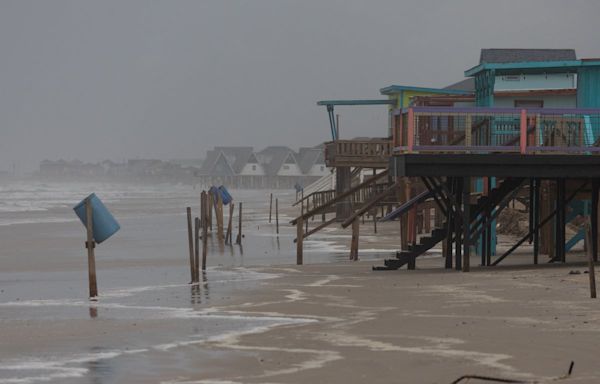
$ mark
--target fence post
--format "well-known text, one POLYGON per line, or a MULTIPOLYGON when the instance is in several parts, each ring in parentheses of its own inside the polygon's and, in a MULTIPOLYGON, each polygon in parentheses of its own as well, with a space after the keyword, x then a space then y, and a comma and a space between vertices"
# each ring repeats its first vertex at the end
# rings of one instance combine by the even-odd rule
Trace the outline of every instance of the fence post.
POLYGON ((414 128, 415 128, 414 121, 414 112, 412 107, 408 108, 407 125, 407 143, 408 151, 411 152, 413 151, 414 143, 414 133, 415 135, 414 128))
POLYGON ((527 113, 525 109, 521 109, 520 118, 520 153, 522 154, 526 154, 527 140, 527 113))

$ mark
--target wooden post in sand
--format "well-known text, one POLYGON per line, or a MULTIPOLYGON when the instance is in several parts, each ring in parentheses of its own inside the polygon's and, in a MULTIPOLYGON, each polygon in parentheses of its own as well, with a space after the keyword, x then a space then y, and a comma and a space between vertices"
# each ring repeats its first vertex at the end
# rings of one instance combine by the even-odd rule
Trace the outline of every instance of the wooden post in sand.
POLYGON ((91 202, 89 198, 85 200, 86 216, 86 223, 87 237, 86 246, 88 254, 88 262, 89 284, 89 297, 94 298, 98 296, 97 287, 96 273, 95 262, 95 252, 94 254, 95 242, 93 236, 93 212, 91 202))
POLYGON ((297 221, 297 243, 296 241, 297 247, 297 265, 302 265, 303 263, 303 241, 304 235, 303 231, 304 227, 303 222, 303 218, 304 217, 300 216, 297 221))
POLYGON ((275 213, 276 219, 276 233, 278 236, 279 232, 279 226, 278 209, 278 198, 276 198, 276 205, 275 203, 276 209, 275 208, 276 215, 275 213))
POLYGON ((238 225, 238 234, 236 240, 236 244, 242 245, 242 202, 240 202, 238 212, 239 210, 238 216, 239 220, 238 225))
POLYGON ((209 192, 207 196, 208 196, 208 226, 212 233, 212 212, 214 204, 213 199, 213 194, 209 192))
POLYGON ((594 237, 592 234, 590 223, 586 223, 585 227, 586 233, 585 232, 586 246, 586 251, 588 259, 588 269, 590 289, 590 298, 596 298, 596 291, 595 270, 593 253, 593 247, 592 242, 594 241, 594 237))
POLYGON ((198 281, 199 283, 199 274, 198 270, 199 264, 199 241, 200 235, 199 237, 200 225, 200 219, 196 217, 195 219, 194 234, 195 243, 194 262, 194 275, 193 282, 197 283, 198 281))
POLYGON ((357 261, 358 259, 359 234, 359 231, 360 223, 358 219, 354 219, 352 223, 352 238, 351 243, 350 260, 357 261))
MULTIPOLYGON (((207 234, 208 230, 208 218, 209 204, 209 200, 206 192, 203 192, 203 196, 202 200, 204 220, 204 225, 202 229, 203 248, 202 251, 202 270, 205 271, 206 269, 207 254, 208 238, 207 234)), ((198 268, 197 264, 196 266, 197 270, 198 268)), ((199 277, 199 271, 198 274, 199 277)))
POLYGON ((217 194, 216 216, 217 222, 217 231, 218 239, 221 241, 225 240, 224 239, 224 227, 223 206, 223 201, 220 195, 221 194, 217 194))
POLYGON ((269 223, 273 222, 272 221, 272 213, 273 199, 273 195, 274 194, 270 193, 270 197, 269 214, 269 223))
POLYGON ((195 274, 194 250, 193 236, 192 227, 192 220, 191 207, 186 207, 187 215, 188 238, 189 251, 190 265, 191 277, 191 281, 194 282, 195 274))
POLYGON ((232 243, 232 221, 234 210, 234 203, 230 202, 229 216, 227 229, 225 237, 225 243, 231 245, 232 243))

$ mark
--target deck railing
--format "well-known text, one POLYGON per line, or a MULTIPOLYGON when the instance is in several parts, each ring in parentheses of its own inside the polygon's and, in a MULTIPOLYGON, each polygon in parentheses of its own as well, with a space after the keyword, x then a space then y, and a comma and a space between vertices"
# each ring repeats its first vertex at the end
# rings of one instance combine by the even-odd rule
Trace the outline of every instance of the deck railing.
POLYGON ((523 154, 552 152, 565 153, 583 153, 588 154, 600 152, 600 109, 558 109, 474 108, 436 107, 413 107, 403 111, 394 128, 393 142, 395 152, 471 152, 475 153, 498 152, 514 152, 523 154))
POLYGON ((372 138, 367 139, 345 140, 338 140, 331 142, 325 143, 325 160, 330 164, 342 162, 346 162, 351 163, 355 162, 367 165, 370 163, 386 163, 391 155, 392 151, 392 141, 388 138, 372 138))

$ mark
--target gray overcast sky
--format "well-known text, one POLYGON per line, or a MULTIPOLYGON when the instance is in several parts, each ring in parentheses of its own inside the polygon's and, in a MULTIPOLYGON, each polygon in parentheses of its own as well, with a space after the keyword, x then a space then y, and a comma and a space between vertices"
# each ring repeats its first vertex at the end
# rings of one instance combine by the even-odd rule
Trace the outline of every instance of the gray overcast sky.
MULTIPOLYGON (((328 140, 328 121, 324 109, 315 105, 316 100, 330 98, 379 98, 379 88, 391 84, 443 86, 463 78, 463 70, 476 64, 482 47, 511 48, 575 48, 579 57, 600 57, 599 28, 600 0, 517 0, 363 1, 348 0, 160 1, 61 1, 0 0, 0 170, 9 168, 14 160, 24 169, 33 169, 41 159, 77 158, 88 161, 142 157, 157 158, 202 157, 206 149, 215 145, 252 145, 259 148, 273 143, 299 147, 328 140)), ((385 135, 386 119, 383 107, 340 108, 342 136, 385 135)))

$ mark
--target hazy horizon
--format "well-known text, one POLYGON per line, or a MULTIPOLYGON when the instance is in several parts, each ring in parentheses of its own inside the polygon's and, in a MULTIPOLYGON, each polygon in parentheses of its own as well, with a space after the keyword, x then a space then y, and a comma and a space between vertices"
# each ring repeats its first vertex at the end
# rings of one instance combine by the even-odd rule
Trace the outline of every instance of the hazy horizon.
MULTIPOLYGON (((326 110, 315 105, 318 99, 380 98, 379 89, 390 84, 441 87, 463 79, 464 70, 478 63, 480 48, 575 48, 579 57, 600 57, 595 19, 600 12, 600 2, 546 0, 510 1, 469 0, 447 1, 344 1, 340 0, 300 1, 93 1, 59 0, 51 1, 7 0, 0 2, 0 117, 2 137, 0 144, 0 170, 10 170, 14 161, 22 171, 34 170, 42 159, 76 159, 92 163, 103 159, 152 158, 202 158, 206 150, 216 145, 251 145, 258 149, 268 145, 313 146, 330 138, 326 110)), ((340 108, 342 137, 386 135, 385 107, 340 108)))

